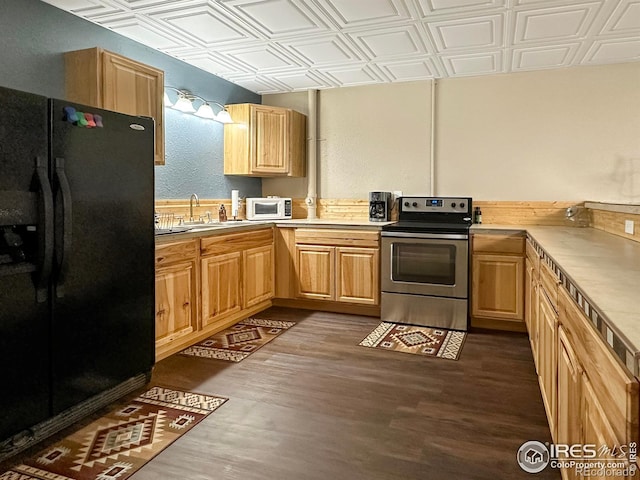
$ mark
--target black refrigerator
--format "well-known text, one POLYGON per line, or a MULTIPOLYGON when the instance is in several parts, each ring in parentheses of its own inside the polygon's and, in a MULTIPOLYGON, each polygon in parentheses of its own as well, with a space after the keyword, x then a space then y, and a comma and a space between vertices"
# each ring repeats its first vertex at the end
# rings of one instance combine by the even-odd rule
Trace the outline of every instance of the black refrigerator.
POLYGON ((130 379, 142 374, 148 379, 154 360, 154 124, 152 119, 126 115, 0 87, 0 376, 3 392, 0 396, 0 442, 96 398, 130 379))

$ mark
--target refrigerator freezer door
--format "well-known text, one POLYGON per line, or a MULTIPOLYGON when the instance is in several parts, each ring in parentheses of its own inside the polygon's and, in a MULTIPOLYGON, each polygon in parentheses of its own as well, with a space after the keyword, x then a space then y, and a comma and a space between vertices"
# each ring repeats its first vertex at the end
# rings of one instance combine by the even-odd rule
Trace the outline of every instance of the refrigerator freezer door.
POLYGON ((47 98, 0 87, 0 377, 3 383, 3 393, 0 397, 0 441, 45 419, 50 416, 50 395, 49 306, 46 300, 47 289, 45 284, 43 302, 37 302, 34 280, 38 275, 40 245, 38 240, 41 219, 38 210, 40 187, 36 172, 36 159, 40 157, 44 168, 42 181, 47 189, 47 98))
POLYGON ((53 100, 51 104, 51 163, 56 211, 56 231, 52 337, 53 341, 53 411, 57 413, 141 373, 149 372, 154 362, 154 186, 154 124, 150 119, 129 116, 61 101, 53 100), (97 114, 102 117, 102 128, 88 128, 65 121, 64 108, 70 106, 83 113, 97 114))

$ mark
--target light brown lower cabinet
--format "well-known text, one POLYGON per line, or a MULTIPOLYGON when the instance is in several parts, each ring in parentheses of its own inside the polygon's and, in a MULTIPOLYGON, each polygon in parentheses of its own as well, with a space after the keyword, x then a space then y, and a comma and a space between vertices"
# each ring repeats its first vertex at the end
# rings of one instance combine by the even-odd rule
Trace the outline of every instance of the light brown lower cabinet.
POLYGON ((473 326, 511 330, 525 331, 524 318, 525 271, 524 248, 524 237, 520 234, 516 235, 506 234, 473 234, 471 242, 472 249, 471 302, 471 321, 473 326))
POLYGON ((274 295, 274 247, 272 243, 270 244, 247 249, 243 251, 243 280, 242 284, 243 288, 243 301, 242 305, 244 309, 252 307, 266 300, 271 299, 274 295))
MULTIPOLYGON (((603 340, 591 321, 582 311, 565 288, 559 285, 557 277, 548 266, 542 264, 540 282, 538 289, 538 370, 540 387, 551 432, 555 444, 586 445, 597 450, 597 457, 607 459, 613 462, 623 460, 618 457, 633 442, 638 443, 640 406, 638 381, 603 340)), ((606 472, 600 476, 596 468, 587 476, 573 468, 562 468, 562 479, 596 478, 609 479, 606 472)), ((636 478, 636 476, 617 476, 614 478, 636 478)), ((573 459, 560 456, 560 461, 573 459)))
MULTIPOLYGON (((556 440, 558 444, 578 445, 582 439, 582 419, 580 414, 582 407, 582 371, 570 341, 563 326, 559 326, 558 330, 557 391, 557 407, 556 440)), ((579 478, 576 474, 575 469, 562 469, 562 479, 575 479, 579 478)))
POLYGON ((526 258, 525 265, 525 291, 524 306, 525 322, 529 336, 536 372, 538 372, 538 356, 539 358, 538 347, 539 330, 538 323, 538 288, 537 272, 529 258, 526 258))
POLYGON ((156 267, 155 284, 155 308, 156 314, 155 329, 156 347, 162 347, 191 334, 198 329, 198 290, 197 245, 195 241, 184 241, 161 245, 156 248, 155 263, 156 267))
POLYGON ((245 318, 269 307, 274 293, 274 257, 273 227, 236 233, 216 234, 207 237, 156 245, 156 359, 160 360, 197 342, 245 318))
POLYGON ((220 255, 214 255, 202 258, 201 262, 202 280, 202 320, 203 326, 212 325, 229 316, 239 312, 242 308, 241 289, 241 266, 242 252, 237 251, 220 255))
POLYGON ((318 229, 297 229, 295 233, 295 294, 298 299, 318 300, 342 303, 370 305, 379 305, 379 291, 380 287, 379 272, 379 232, 318 229))
POLYGON ((538 313, 538 339, 539 343, 538 358, 538 364, 539 382, 544 405, 549 423, 552 436, 555 441, 556 437, 557 372, 558 367, 557 360, 558 316, 548 299, 545 292, 542 290, 539 294, 538 313))
POLYGON ((296 269, 298 282, 297 283, 297 297, 316 300, 335 300, 335 247, 327 246, 301 245, 296 245, 296 269))
POLYGON ((380 288, 379 277, 379 249, 373 248, 336 247, 336 298, 337 302, 360 303, 377 305, 379 301, 379 292, 380 288))

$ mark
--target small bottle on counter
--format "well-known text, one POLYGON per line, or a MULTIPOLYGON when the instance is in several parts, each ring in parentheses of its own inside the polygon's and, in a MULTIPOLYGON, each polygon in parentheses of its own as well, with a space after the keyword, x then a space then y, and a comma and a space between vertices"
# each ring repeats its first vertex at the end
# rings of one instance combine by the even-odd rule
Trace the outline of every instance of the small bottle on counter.
POLYGON ((473 221, 473 223, 477 224, 481 224, 482 222, 482 213, 480 207, 478 207, 476 206, 474 210, 473 221))
POLYGON ((221 204, 220 208, 219 209, 219 221, 221 222, 225 222, 227 221, 227 217, 226 210, 224 204, 221 204))

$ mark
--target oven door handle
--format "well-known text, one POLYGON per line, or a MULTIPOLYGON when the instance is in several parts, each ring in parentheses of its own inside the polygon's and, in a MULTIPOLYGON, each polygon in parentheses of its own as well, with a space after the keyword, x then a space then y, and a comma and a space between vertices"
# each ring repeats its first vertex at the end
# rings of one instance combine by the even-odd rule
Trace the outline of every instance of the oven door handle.
POLYGON ((381 234, 382 237, 407 238, 416 239, 436 239, 459 240, 468 240, 468 234, 449 234, 427 233, 394 232, 386 231, 382 231, 381 234))

